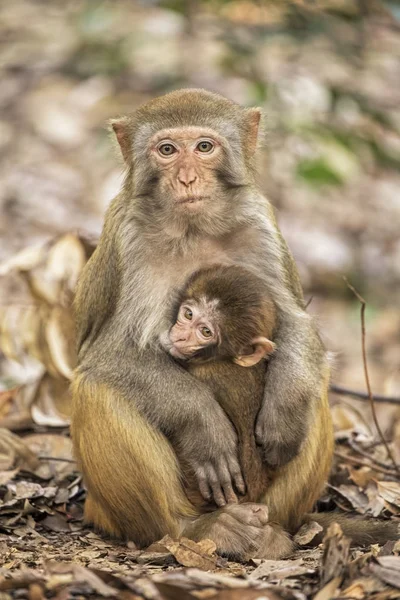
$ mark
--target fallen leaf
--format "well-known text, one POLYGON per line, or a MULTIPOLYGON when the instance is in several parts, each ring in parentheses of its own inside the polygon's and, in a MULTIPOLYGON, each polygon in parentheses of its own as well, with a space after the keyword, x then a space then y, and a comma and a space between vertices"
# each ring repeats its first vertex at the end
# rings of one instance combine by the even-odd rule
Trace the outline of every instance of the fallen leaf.
POLYGON ((158 565, 162 566, 175 563, 174 557, 171 552, 146 552, 141 553, 136 559, 139 564, 151 564, 158 565))
POLYGON ((189 539, 183 537, 177 541, 170 539, 172 538, 164 537, 162 542, 180 564, 187 567, 194 567, 206 570, 214 570, 220 563, 220 559, 214 554, 216 549, 215 543, 210 540, 203 540, 199 542, 195 542, 189 539))
POLYGON ((305 546, 309 544, 317 535, 323 531, 323 527, 316 522, 312 521, 304 524, 295 535, 293 539, 295 543, 301 546, 305 546))
POLYGON ((323 564, 322 575, 322 582, 324 585, 333 579, 343 576, 349 559, 350 544, 350 540, 345 537, 339 524, 335 523, 330 525, 324 538, 323 564))
MULTIPOLYGON (((314 596, 313 600, 330 600, 335 597, 335 594, 340 586, 342 579, 343 578, 339 576, 332 579, 314 596)), ((350 598, 354 598, 350 594, 346 594, 350 598)))
POLYGON ((307 567, 302 559, 295 560, 263 560, 259 566, 248 576, 252 579, 261 579, 265 577, 271 580, 284 579, 288 577, 293 577, 308 573, 310 574, 314 572, 314 570, 307 567))
POLYGON ((364 513, 366 508, 368 505, 368 500, 367 496, 354 485, 347 484, 343 484, 336 487, 334 486, 328 486, 335 491, 348 501, 353 509, 361 513, 364 513))
POLYGON ((24 469, 35 470, 40 464, 37 456, 21 438, 10 431, 2 428, 0 431, 0 464, 2 470, 6 470, 16 465, 24 469))
POLYGON ((16 469, 8 471, 0 471, 0 485, 4 485, 8 483, 13 480, 15 476, 19 473, 20 469, 16 469))
POLYGON ((382 581, 387 584, 400 589, 400 557, 383 557, 378 560, 379 564, 371 563, 369 567, 371 572, 376 576, 382 581), (387 561, 387 559, 393 559, 398 562, 396 563, 391 561, 387 561), (386 559, 384 563, 380 562, 384 559, 386 559))
POLYGON ((57 513, 53 515, 48 515, 45 519, 41 521, 41 525, 47 529, 51 531, 58 532, 70 532, 71 530, 69 525, 64 517, 57 513))
POLYGON ((378 492, 383 499, 387 502, 396 506, 400 508, 400 483, 393 481, 375 481, 378 488, 378 492))

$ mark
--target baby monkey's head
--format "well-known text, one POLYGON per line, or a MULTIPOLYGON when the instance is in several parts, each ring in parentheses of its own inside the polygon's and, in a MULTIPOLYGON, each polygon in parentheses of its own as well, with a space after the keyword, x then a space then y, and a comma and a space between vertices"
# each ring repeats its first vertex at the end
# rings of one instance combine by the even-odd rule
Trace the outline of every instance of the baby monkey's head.
POLYGON ((213 266, 197 271, 191 276, 181 292, 175 306, 171 330, 160 337, 162 345, 173 357, 183 361, 202 362, 213 360, 230 360, 242 366, 249 367, 254 365, 274 351, 275 345, 270 339, 273 335, 276 321, 275 306, 269 298, 263 281, 242 267, 236 266, 213 266))

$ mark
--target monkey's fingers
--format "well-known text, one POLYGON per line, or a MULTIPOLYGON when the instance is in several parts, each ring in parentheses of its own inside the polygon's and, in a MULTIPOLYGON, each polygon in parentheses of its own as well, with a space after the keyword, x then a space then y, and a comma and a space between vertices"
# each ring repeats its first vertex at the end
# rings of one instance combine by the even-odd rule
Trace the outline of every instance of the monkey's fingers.
POLYGON ((203 497, 206 501, 212 501, 212 494, 208 482, 206 475, 205 466, 199 466, 195 468, 195 473, 198 483, 200 492, 203 497))
POLYGON ((196 468, 196 475, 198 482, 200 493, 206 501, 211 501, 213 500, 218 507, 222 507, 226 505, 226 500, 223 492, 216 472, 211 463, 206 463, 205 465, 196 468))
POLYGON ((218 465, 218 482, 222 488, 226 502, 229 503, 237 503, 238 501, 237 497, 234 491, 233 486, 232 476, 229 467, 228 460, 225 460, 218 465))
POLYGON ((246 493, 246 486, 242 474, 240 466, 238 462, 234 456, 227 455, 229 456, 227 458, 229 471, 232 479, 238 492, 243 495, 246 493))
MULTIPOLYGON (((212 491, 212 495, 215 502, 217 506, 222 507, 226 505, 227 501, 230 501, 226 497, 227 494, 223 488, 224 484, 228 489, 227 476, 229 479, 229 473, 226 468, 226 470, 222 470, 221 477, 219 476, 213 466, 209 463, 206 468, 206 472, 208 480, 208 483, 212 491), (222 477, 223 483, 221 480, 222 477)), ((228 497, 233 497, 228 492, 228 497)), ((234 494, 233 489, 232 490, 232 494, 234 494)))

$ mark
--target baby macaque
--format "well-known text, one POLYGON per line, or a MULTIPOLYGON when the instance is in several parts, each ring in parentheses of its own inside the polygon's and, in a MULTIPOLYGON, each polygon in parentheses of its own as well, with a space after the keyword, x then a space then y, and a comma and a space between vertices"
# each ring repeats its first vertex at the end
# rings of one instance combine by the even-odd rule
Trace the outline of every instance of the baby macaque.
MULTIPOLYGON (((261 453, 255 442, 255 422, 262 403, 267 367, 265 359, 274 352, 275 346, 272 340, 276 322, 276 312, 274 304, 269 298, 262 280, 240 266, 213 266, 197 271, 192 275, 179 295, 174 310, 172 327, 160 337, 161 345, 193 375, 209 385, 217 401, 228 415, 236 429, 238 437, 239 456, 247 492, 240 497, 240 502, 256 502, 260 500, 273 476, 273 471, 263 463, 261 453)), ((196 505, 200 501, 190 483, 187 487, 187 494, 196 505)), ((213 490, 201 490, 203 497, 212 497, 213 490)))

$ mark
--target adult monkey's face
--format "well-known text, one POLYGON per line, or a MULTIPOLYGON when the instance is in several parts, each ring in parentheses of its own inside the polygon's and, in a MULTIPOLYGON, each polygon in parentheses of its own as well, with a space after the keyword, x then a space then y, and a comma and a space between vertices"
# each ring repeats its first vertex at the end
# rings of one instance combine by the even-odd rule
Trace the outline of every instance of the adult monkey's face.
POLYGON ((111 122, 121 148, 124 159, 129 169, 127 182, 140 210, 156 219, 174 218, 181 222, 192 223, 204 228, 214 221, 222 223, 227 214, 237 211, 233 192, 251 184, 253 180, 252 158, 255 152, 260 114, 259 109, 245 109, 218 95, 202 90, 180 90, 155 99, 142 106, 132 115, 111 122))

